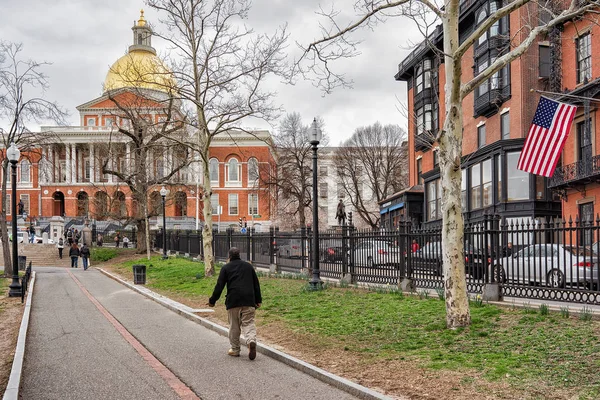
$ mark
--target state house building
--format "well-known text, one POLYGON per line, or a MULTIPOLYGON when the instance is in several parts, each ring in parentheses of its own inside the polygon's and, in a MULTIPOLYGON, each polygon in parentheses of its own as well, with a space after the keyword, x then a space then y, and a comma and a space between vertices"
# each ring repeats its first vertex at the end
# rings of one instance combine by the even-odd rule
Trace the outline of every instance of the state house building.
MULTIPOLYGON (((115 62, 106 75, 103 94, 77 107, 80 118, 79 126, 41 126, 40 137, 55 137, 54 142, 46 142, 34 151, 22 153, 17 172, 17 198, 22 201, 28 220, 42 222, 53 216, 82 219, 87 218, 99 220, 113 219, 124 221, 134 213, 135 205, 128 186, 114 175, 103 173, 103 168, 124 173, 135 163, 130 138, 117 132, 117 127, 128 123, 119 111, 116 103, 118 99, 145 93, 150 101, 145 117, 151 123, 160 123, 165 117, 164 106, 151 107, 151 100, 167 97, 164 82, 171 75, 151 45, 152 32, 142 15, 133 28, 133 43, 126 54, 115 62), (133 66, 136 73, 155 79, 137 83, 128 75, 133 66), (106 143, 111 143, 110 153, 106 154, 106 143)), ((255 132, 231 131, 213 138, 210 148, 210 176, 213 192, 211 198, 214 226, 220 223, 221 229, 238 223, 239 218, 246 218, 249 225, 251 220, 257 230, 269 229, 273 200, 266 188, 261 188, 259 176, 261 169, 274 167, 270 133, 264 130, 255 132)), ((202 191, 203 175, 198 154, 180 153, 173 147, 160 147, 148 153, 146 171, 149 178, 162 177, 169 173, 169 168, 183 157, 194 158, 172 176, 164 186, 169 190, 166 208, 167 226, 193 230, 197 217, 202 220, 202 191)), ((147 196, 151 215, 162 214, 161 184, 151 188, 147 196)), ((10 175, 7 210, 10 219, 10 175)))

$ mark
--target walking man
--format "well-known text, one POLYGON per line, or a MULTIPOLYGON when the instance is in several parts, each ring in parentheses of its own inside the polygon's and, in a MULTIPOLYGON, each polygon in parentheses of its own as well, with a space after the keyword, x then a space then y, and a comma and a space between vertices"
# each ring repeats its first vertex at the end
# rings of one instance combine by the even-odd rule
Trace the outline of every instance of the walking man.
POLYGON ((229 251, 229 262, 221 270, 212 295, 209 299, 208 304, 212 308, 220 297, 223 290, 227 286, 227 293, 225 303, 228 312, 229 328, 229 339, 231 347, 228 351, 228 355, 236 357, 240 356, 240 332, 244 335, 249 351, 249 359, 254 360, 256 356, 256 343, 255 310, 261 306, 262 300, 259 281, 254 269, 250 263, 240 260, 240 253, 238 248, 232 247, 229 251))
POLYGON ((84 243, 83 244, 80 250, 80 255, 82 259, 84 271, 88 269, 88 260, 90 256, 90 250, 88 246, 84 243))

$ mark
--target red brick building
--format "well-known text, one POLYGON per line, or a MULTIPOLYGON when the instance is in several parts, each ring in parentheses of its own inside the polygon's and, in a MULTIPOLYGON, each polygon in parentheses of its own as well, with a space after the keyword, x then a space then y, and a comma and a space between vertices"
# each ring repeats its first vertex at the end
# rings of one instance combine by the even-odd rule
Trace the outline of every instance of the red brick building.
MULTIPOLYGON (((594 21, 583 19, 566 25, 562 34, 562 52, 561 63, 562 71, 560 83, 564 95, 561 100, 578 106, 572 128, 562 153, 562 157, 553 177, 549 181, 549 187, 561 196, 563 213, 566 218, 578 216, 585 221, 595 221, 600 209, 600 128, 598 124, 598 111, 600 104, 600 28, 594 21)), ((585 241, 592 241, 593 237, 588 237, 585 241)))
MULTIPOLYGON (((541 94, 573 104, 584 104, 581 98, 561 96, 561 93, 587 97, 598 97, 600 72, 593 61, 600 52, 599 27, 584 19, 553 29, 547 36, 539 38, 523 55, 499 71, 464 99, 462 110, 464 123, 462 173, 462 199, 465 221, 477 221, 487 214, 500 215, 504 221, 529 221, 585 213, 592 214, 591 206, 580 205, 595 202, 595 194, 600 185, 590 182, 600 176, 600 162, 595 162, 596 145, 595 102, 580 108, 562 157, 563 168, 558 168, 554 178, 549 179, 519 171, 516 166, 541 94), (581 134, 584 120, 592 121, 586 135, 581 134), (593 171, 596 175, 573 173, 577 168, 593 171), (581 167, 585 158, 587 167, 581 167)), ((443 59, 424 42, 401 62, 395 78, 408 83, 409 139, 409 154, 410 184, 413 194, 423 190, 422 210, 410 214, 414 222, 439 223, 441 195, 440 180, 435 138, 443 122, 445 77, 443 59)), ((463 58, 463 81, 467 81, 525 38, 522 22, 526 15, 539 15, 536 4, 531 3, 494 24, 474 45, 463 58)), ((461 40, 504 3, 497 1, 471 0, 461 2, 459 34, 461 40)), ((441 50, 442 44, 442 30, 440 26, 428 39, 441 50)), ((405 203, 399 198, 390 198, 391 204, 405 203)))
MULTIPOLYGON (((166 96, 164 89, 169 78, 165 68, 151 44, 152 32, 142 16, 132 29, 134 41, 127 54, 115 62, 108 72, 104 83, 105 91, 103 95, 77 107, 81 121, 79 126, 64 126, 42 127, 40 134, 57 138, 55 142, 42 145, 34 154, 24 154, 18 165, 17 197, 23 201, 25 210, 30 218, 40 220, 54 216, 102 219, 115 218, 123 221, 133 214, 136 206, 128 186, 114 175, 102 173, 102 164, 110 169, 125 173, 130 169, 135 157, 130 140, 124 135, 115 134, 116 128, 129 123, 119 111, 116 102, 146 93, 144 118, 153 123, 160 123, 165 117, 164 104, 153 105, 152 100, 166 96), (133 85, 136 80, 131 74, 130 70, 147 74, 158 72, 155 82, 146 81, 133 85), (105 143, 112 143, 108 151, 105 143)), ((269 131, 242 132, 232 131, 214 138, 210 148, 210 173, 213 192, 213 223, 223 229, 231 225, 237 226, 240 218, 247 220, 249 226, 253 225, 259 230, 268 228, 274 201, 268 190, 260 186, 260 170, 274 165, 274 158, 270 148, 271 138, 269 131)), ((186 164, 169 180, 166 213, 168 226, 193 228, 197 219, 202 220, 202 193, 203 176, 199 154, 181 153, 172 148, 160 148, 149 153, 146 170, 149 177, 163 176, 183 157, 188 157, 186 164)), ((153 215, 162 214, 162 199, 159 192, 162 185, 155 185, 148 194, 149 209, 153 211, 153 215)))

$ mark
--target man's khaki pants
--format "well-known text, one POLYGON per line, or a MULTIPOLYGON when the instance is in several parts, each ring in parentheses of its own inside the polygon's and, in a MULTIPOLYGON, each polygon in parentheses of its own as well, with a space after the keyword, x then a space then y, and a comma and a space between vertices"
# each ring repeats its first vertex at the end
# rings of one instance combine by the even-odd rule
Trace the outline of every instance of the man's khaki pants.
POLYGON ((247 345, 252 342, 256 342, 255 311, 255 307, 243 306, 245 307, 239 307, 228 309, 229 335, 230 344, 232 350, 238 352, 240 351, 240 332, 244 335, 247 345))

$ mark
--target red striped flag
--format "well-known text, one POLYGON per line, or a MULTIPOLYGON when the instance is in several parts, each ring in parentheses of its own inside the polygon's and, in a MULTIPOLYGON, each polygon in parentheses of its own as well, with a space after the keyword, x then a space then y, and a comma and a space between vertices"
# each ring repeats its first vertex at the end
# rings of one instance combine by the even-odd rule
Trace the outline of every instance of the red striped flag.
POLYGON ((544 97, 541 97, 523 149, 520 156, 517 166, 518 169, 534 174, 548 177, 552 177, 570 130, 577 107, 575 106, 555 101, 544 97))

